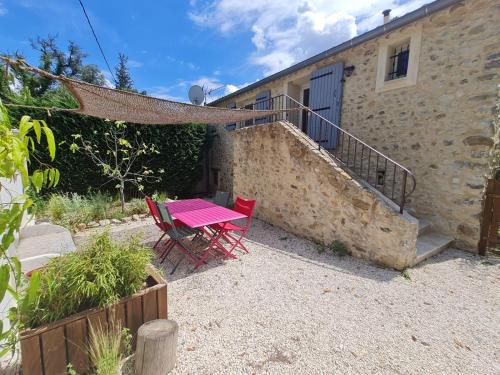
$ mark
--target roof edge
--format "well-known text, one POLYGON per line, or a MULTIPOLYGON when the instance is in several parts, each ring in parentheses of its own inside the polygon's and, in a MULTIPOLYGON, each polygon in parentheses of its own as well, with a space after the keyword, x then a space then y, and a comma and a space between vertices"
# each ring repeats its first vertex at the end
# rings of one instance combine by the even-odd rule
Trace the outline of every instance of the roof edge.
POLYGON ((375 38, 420 19, 428 15, 436 12, 463 1, 464 0, 436 0, 402 16, 394 19, 387 23, 377 27, 351 39, 282 70, 238 90, 230 94, 224 96, 209 103, 210 106, 215 105, 227 100, 235 97, 264 85, 322 60, 359 45, 367 41, 375 38))

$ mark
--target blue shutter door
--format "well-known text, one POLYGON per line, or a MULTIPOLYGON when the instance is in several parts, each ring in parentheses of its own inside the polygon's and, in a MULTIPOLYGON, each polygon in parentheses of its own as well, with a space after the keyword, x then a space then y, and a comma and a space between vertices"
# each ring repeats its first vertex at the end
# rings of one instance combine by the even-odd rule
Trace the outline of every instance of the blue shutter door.
MULTIPOLYGON (((226 124, 226 129, 229 131, 235 130, 236 128, 237 123, 226 124)), ((236 109, 236 103, 234 102, 232 102, 227 105, 228 110, 229 109, 236 109)))
MULTIPOLYGON (((271 94, 270 90, 266 90, 261 92, 256 96, 255 110, 266 110, 270 109, 271 105, 270 107, 271 99, 270 101, 271 94)), ((269 117, 265 117, 256 118, 255 120, 255 124, 260 124, 269 122, 269 117)))
MULTIPOLYGON (((340 119, 342 99, 342 94, 343 84, 342 86, 344 64, 341 62, 320 69, 313 72, 310 77, 310 87, 309 108, 334 124, 340 127, 340 119)), ((337 130, 331 125, 324 123, 321 129, 320 120, 317 116, 311 116, 308 128, 308 135, 317 142, 321 141, 321 146, 327 149, 335 149, 337 142, 337 130)))

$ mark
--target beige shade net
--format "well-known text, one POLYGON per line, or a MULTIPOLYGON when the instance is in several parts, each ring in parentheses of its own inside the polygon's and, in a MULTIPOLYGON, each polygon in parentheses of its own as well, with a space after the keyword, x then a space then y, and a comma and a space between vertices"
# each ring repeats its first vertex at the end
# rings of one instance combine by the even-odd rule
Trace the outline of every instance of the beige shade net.
POLYGON ((79 102, 79 108, 68 110, 73 112, 113 120, 119 120, 141 124, 182 124, 189 123, 226 124, 270 116, 284 112, 284 109, 266 110, 230 109, 206 106, 199 106, 167 100, 99 86, 61 76, 56 76, 43 70, 30 66, 21 61, 0 57, 8 63, 17 65, 22 68, 52 79, 57 80, 67 87, 79 102))

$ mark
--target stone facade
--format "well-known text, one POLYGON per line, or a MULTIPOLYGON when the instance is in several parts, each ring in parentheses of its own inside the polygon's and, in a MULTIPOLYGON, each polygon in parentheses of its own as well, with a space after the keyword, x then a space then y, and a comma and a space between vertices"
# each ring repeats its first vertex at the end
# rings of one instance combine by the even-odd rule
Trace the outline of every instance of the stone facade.
POLYGON ((236 130, 233 135, 233 143, 238 152, 234 159, 234 179, 233 194, 252 198, 257 200, 255 212, 256 217, 286 230, 326 245, 335 240, 341 241, 354 256, 366 258, 387 266, 402 269, 410 265, 415 256, 418 221, 409 215, 400 215, 392 203, 385 200, 372 189, 353 179, 336 164, 326 151, 318 151, 315 144, 295 127, 288 123, 281 122, 236 130))
MULTIPOLYGON (((497 86, 500 80, 500 4, 493 0, 472 0, 462 2, 420 19, 402 28, 325 59, 320 63, 312 65, 227 101, 236 101, 238 108, 254 101, 256 93, 269 88, 274 96, 282 93, 297 96, 295 86, 307 81, 310 73, 321 67, 341 61, 347 66, 356 66, 353 75, 345 78, 340 126, 411 170, 416 175, 417 187, 406 206, 415 217, 428 219, 439 232, 455 237, 457 247, 475 250, 479 237, 481 202, 485 181, 489 174, 489 164, 493 156, 495 106, 498 101, 497 86), (416 84, 380 92, 376 92, 376 84, 379 46, 397 33, 411 33, 412 28, 420 29, 421 35, 416 84)), ((234 149, 228 132, 219 128, 220 148, 217 152, 220 169, 226 171, 220 185, 230 190, 232 182, 232 159, 245 155, 238 145, 234 149)))

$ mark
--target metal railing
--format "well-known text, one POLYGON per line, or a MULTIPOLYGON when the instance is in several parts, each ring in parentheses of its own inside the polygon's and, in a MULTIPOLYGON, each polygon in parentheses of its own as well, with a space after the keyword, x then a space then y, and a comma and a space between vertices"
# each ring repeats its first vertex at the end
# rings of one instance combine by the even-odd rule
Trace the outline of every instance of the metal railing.
POLYGON ((288 121, 300 129, 310 138, 318 144, 318 150, 323 149, 344 168, 379 191, 385 196, 398 205, 402 214, 408 197, 415 190, 416 182, 414 175, 405 167, 383 154, 348 132, 344 130, 322 116, 287 95, 281 95, 268 99, 259 101, 245 107, 255 109, 283 109, 284 111, 271 116, 262 117, 241 122, 238 127, 244 127, 274 122, 281 120, 288 121))

